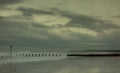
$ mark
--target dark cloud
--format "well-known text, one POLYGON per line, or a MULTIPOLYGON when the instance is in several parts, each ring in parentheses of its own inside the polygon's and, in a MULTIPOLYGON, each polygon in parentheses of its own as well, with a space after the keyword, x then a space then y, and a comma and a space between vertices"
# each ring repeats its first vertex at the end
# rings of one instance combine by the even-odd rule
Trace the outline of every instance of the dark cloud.
MULTIPOLYGON (((0 36, 0 46, 7 46, 12 42, 12 44, 17 45, 15 46, 19 46, 26 47, 24 46, 34 47, 38 46, 40 47, 53 48, 57 47, 55 48, 72 48, 85 47, 85 44, 82 44, 91 40, 93 41, 94 40, 95 42, 94 38, 90 37, 89 35, 83 34, 77 34, 69 32, 69 30, 66 34, 72 33, 70 35, 71 36, 76 36, 80 38, 79 40, 72 39, 68 40, 61 39, 61 36, 55 34, 51 34, 49 31, 50 29, 54 29, 52 28, 48 28, 44 26, 41 25, 43 24, 39 24, 34 22, 25 22, 21 20, 17 21, 13 19, 15 19, 15 17, 13 18, 7 17, 5 18, 4 16, 4 18, 0 20, 0 34, 3 34, 1 35, 0 36), (43 36, 44 38, 44 36, 48 38, 49 39, 45 40, 41 38, 43 36), (28 28, 29 24, 31 24, 30 26, 35 29, 28 28), (11 41, 15 41, 13 42, 11 41), (14 20, 11 20, 12 19, 14 20), (87 40, 84 40, 85 39, 87 40), (83 46, 80 46, 81 45, 83 46)), ((62 31, 65 32, 67 31, 62 31)))
POLYGON ((1 16, 0 15, 0 19, 3 19, 5 17, 1 16))
POLYGON ((9 4, 13 4, 18 3, 24 0, 0 0, 0 6, 9 4))
POLYGON ((81 15, 75 14, 69 11, 63 10, 65 11, 62 11, 56 8, 51 8, 51 11, 56 12, 60 15, 64 17, 66 17, 70 19, 71 19, 69 23, 68 22, 66 26, 71 27, 81 27, 89 29, 96 31, 99 31, 111 29, 120 29, 120 26, 113 23, 109 21, 107 21, 93 17, 85 15, 81 15))
POLYGON ((2 17, 1 15, 0 20, 0 34, 3 34, 1 35, 0 36, 0 46, 5 46, 9 44, 11 40, 15 42, 13 44, 17 46, 27 46, 32 47, 39 46, 37 47, 55 48, 70 48, 87 49, 91 48, 108 49, 115 49, 118 47, 120 47, 118 43, 120 43, 119 26, 115 24, 108 21, 103 20, 96 18, 84 15, 80 15, 64 10, 60 10, 56 8, 52 8, 47 10, 40 10, 29 8, 19 8, 17 9, 23 12, 23 15, 14 16, 2 17), (51 26, 47 26, 42 23, 39 23, 32 21, 32 14, 36 14, 53 15, 58 15, 62 17, 66 17, 66 18, 70 19, 70 22, 65 25, 58 27, 51 26), (92 30, 101 35, 94 37, 87 34, 81 33, 75 33, 78 31, 76 30, 75 30, 76 32, 72 32, 71 30, 68 30, 67 31, 68 27, 79 28, 84 28, 92 30), (110 30, 108 29, 113 29, 117 31, 115 31, 107 34, 103 33, 99 33, 99 31, 106 30, 110 30), (61 38, 65 35, 63 34, 68 35, 68 36, 69 40, 63 39, 61 38), (53 32, 57 30, 61 30, 63 31, 61 31, 62 33, 57 34, 53 32), (57 29, 53 31, 49 31, 53 29, 57 29), (76 37, 74 38, 69 38, 70 37, 76 37), (63 30, 62 29, 63 28, 67 30, 63 30), (44 39, 45 38, 47 39, 44 39))
POLYGON ((120 18, 120 15, 116 15, 118 16, 112 16, 112 18, 120 18))
POLYGON ((113 31, 110 33, 106 35, 101 35, 102 38, 103 36, 102 41, 103 42, 108 43, 110 47, 114 48, 113 47, 115 48, 113 49, 120 49, 119 46, 120 48, 119 42, 120 44, 120 34, 119 36, 120 32, 120 29, 113 31))
POLYGON ((31 8, 25 8, 21 7, 17 9, 23 12, 23 15, 30 16, 32 16, 32 14, 41 14, 50 15, 54 15, 54 13, 46 10, 47 11, 42 10, 39 10, 31 8))
POLYGON ((79 15, 66 10, 62 10, 55 8, 51 8, 47 10, 41 10, 30 8, 26 9, 28 8, 19 8, 17 9, 23 12, 23 15, 30 16, 32 16, 32 14, 37 14, 52 15, 59 15, 63 17, 65 17, 69 19, 70 19, 69 23, 68 23, 64 26, 69 27, 80 27, 85 28, 96 31, 103 32, 104 30, 115 29, 119 29, 120 27, 120 26, 109 21, 107 21, 97 18, 85 15, 79 15))

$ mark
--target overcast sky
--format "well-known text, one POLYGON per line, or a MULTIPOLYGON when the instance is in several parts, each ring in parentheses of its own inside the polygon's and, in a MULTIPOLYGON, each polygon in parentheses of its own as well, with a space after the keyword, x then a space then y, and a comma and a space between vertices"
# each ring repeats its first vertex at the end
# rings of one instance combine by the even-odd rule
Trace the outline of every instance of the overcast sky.
POLYGON ((120 49, 120 0, 0 0, 0 48, 7 47, 11 44, 12 44, 16 47, 35 47, 56 48, 71 48, 76 49, 74 48, 85 49, 83 48, 91 49, 95 48, 104 49, 120 49))

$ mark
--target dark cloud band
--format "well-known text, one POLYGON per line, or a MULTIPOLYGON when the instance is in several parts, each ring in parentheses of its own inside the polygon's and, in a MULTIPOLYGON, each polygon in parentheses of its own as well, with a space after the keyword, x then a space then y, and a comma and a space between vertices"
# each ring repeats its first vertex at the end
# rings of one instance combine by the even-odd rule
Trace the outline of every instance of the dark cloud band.
POLYGON ((18 3, 24 0, 0 0, 0 6, 6 5, 9 4, 13 4, 18 3))
POLYGON ((93 17, 85 15, 81 15, 75 14, 69 11, 57 9, 58 8, 51 8, 47 10, 41 10, 30 8, 19 8, 17 9, 23 12, 23 15, 28 16, 32 16, 34 14, 50 15, 57 15, 68 18, 69 19, 70 19, 69 23, 66 24, 65 27, 80 27, 85 28, 96 31, 102 32, 104 30, 115 29, 119 29, 120 27, 120 26, 109 21, 107 21, 93 17))
POLYGON ((112 48, 119 47, 119 44, 116 43, 120 43, 120 39, 119 34, 120 32, 118 32, 120 28, 120 26, 117 25, 111 22, 103 20, 93 17, 85 15, 80 15, 70 12, 71 11, 61 10, 56 8, 52 8, 44 10, 40 10, 31 8, 20 8, 16 9, 20 11, 24 14, 22 15, 12 16, 0 17, 0 35, 0 39, 2 39, 0 42, 3 46, 4 45, 10 41, 10 39, 15 40, 17 45, 23 46, 21 45, 31 46, 35 46, 52 47, 57 47, 64 48, 62 47, 76 48, 83 47, 87 48, 91 47, 99 47, 97 46, 103 47, 107 47, 109 50, 110 46, 112 48), (52 26, 47 26, 42 23, 43 22, 39 23, 35 22, 32 18, 33 18, 32 14, 43 15, 49 15, 53 16, 57 15, 70 19, 70 21, 64 25, 58 25, 58 27, 52 26), (67 30, 69 27, 76 28, 83 28, 88 29, 101 34, 98 36, 97 34, 96 38, 84 33, 75 33, 79 30, 75 30, 75 32, 70 31, 72 30, 67 30), (116 30, 116 31, 108 33, 108 34, 103 33, 103 30, 110 30, 112 29, 116 30), (77 37, 77 39, 73 38, 71 38, 68 40, 60 38, 64 36, 65 35, 66 35, 69 37, 77 37), (62 33, 58 34, 52 32, 57 31, 62 30, 62 31, 62 33), (48 38, 44 40, 44 39, 42 38, 46 37, 48 38), (63 30, 61 29, 63 28, 66 30, 63 30), (57 30, 52 30, 52 29, 56 29, 57 30), (98 32, 101 31, 102 33, 98 32), (112 44, 115 43, 117 44, 112 44), (53 31, 50 31, 51 30, 53 31), (101 38, 98 38, 99 37, 101 38))

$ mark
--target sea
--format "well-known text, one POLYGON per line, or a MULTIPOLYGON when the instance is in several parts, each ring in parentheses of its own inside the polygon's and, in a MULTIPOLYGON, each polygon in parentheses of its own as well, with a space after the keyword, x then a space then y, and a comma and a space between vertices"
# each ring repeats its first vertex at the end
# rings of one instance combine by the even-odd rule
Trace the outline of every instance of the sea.
POLYGON ((48 60, 33 62, 17 63, 7 63, 0 65, 0 73, 120 73, 120 57, 79 57, 77 58, 70 58, 58 60, 48 60))

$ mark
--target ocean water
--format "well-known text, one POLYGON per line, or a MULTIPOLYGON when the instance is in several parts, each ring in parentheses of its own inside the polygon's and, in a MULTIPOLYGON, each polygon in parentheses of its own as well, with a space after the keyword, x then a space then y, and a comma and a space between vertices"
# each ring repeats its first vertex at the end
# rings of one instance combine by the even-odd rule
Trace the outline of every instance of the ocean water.
POLYGON ((0 73, 120 73, 120 57, 78 57, 80 58, 68 59, 54 60, 50 60, 35 62, 18 63, 11 63, 13 64, 9 63, 7 65, 7 63, 0 66, 0 73))

